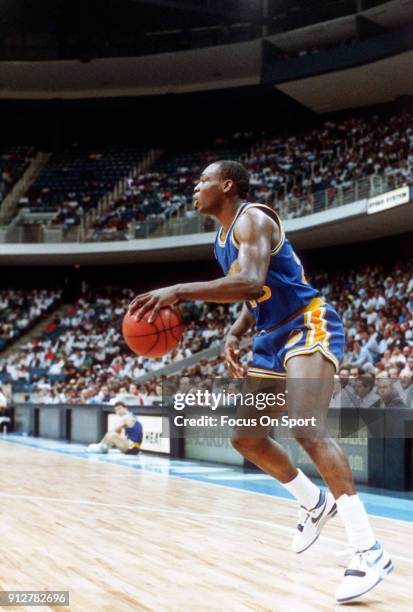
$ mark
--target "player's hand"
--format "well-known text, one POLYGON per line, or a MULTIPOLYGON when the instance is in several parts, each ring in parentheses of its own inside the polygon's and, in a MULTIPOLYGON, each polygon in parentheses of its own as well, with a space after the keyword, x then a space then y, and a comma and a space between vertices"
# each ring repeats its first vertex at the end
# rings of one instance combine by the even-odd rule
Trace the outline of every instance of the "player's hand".
POLYGON ((226 364, 231 374, 235 378, 241 378, 245 376, 244 370, 239 362, 240 349, 239 344, 239 339, 234 336, 228 336, 225 343, 225 358, 226 364))
POLYGON ((130 303, 128 311, 130 315, 136 314, 136 319, 140 320, 148 310, 153 310, 147 322, 153 322, 159 312, 160 308, 177 303, 179 298, 176 286, 172 286, 170 287, 162 288, 141 294, 135 297, 134 300, 130 303))

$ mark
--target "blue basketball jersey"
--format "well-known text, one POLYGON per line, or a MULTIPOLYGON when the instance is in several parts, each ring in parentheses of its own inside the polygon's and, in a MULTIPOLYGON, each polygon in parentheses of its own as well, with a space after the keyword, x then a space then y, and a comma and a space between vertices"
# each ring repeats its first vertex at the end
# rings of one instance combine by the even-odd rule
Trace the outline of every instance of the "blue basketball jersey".
POLYGON ((246 203, 241 205, 224 239, 222 237, 222 227, 218 231, 215 241, 215 255, 225 275, 235 274, 239 271, 238 260, 238 252, 239 246, 233 234, 235 224, 238 218, 250 208, 257 208, 265 212, 276 221, 280 231, 279 242, 272 251, 268 270, 262 294, 258 299, 247 302, 247 306, 256 318, 256 330, 260 331, 278 325, 290 317, 295 312, 307 306, 313 298, 318 296, 319 292, 307 282, 301 263, 284 233, 280 219, 274 210, 264 204, 246 203))
POLYGON ((130 427, 125 427, 125 432, 126 438, 132 441, 137 444, 141 444, 143 437, 143 430, 142 425, 135 415, 134 416, 131 412, 130 415, 134 420, 134 424, 130 427))

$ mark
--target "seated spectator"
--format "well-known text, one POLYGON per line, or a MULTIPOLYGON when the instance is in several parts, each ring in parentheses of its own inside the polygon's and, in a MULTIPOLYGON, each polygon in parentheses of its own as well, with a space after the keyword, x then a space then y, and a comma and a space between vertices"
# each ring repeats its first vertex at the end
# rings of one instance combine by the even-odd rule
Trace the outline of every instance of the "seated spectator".
POLYGON ((114 409, 118 419, 115 428, 106 434, 100 443, 89 445, 87 451, 91 453, 107 453, 110 448, 115 448, 127 455, 135 455, 139 453, 143 437, 143 431, 142 426, 136 415, 127 410, 127 406, 122 402, 115 402, 114 409))
POLYGON ((380 401, 380 397, 376 391, 375 386, 375 376, 371 373, 366 373, 357 377, 353 384, 356 396, 358 400, 358 408, 370 408, 379 401, 380 401))
POLYGON ((399 378, 395 383, 395 390, 399 395, 406 407, 412 407, 413 393, 413 373, 407 367, 401 370, 399 378))
POLYGON ((386 409, 391 408, 404 408, 405 405, 394 387, 395 381, 387 376, 383 376, 379 375, 376 381, 376 388, 380 399, 371 407, 378 408, 382 408, 386 409))

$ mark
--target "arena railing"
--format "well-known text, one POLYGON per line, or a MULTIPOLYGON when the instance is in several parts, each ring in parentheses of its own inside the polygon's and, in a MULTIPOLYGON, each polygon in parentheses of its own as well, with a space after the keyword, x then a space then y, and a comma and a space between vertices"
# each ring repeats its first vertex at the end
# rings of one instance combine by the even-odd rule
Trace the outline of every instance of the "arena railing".
MULTIPOLYGON (((290 195, 284 198, 266 202, 274 208, 284 220, 308 216, 320 212, 349 204, 387 192, 406 183, 405 179, 396 175, 383 176, 377 175, 372 175, 335 188, 331 187, 302 197, 290 195)), ((216 231, 217 225, 213 220, 201 216, 193 209, 192 202, 188 204, 180 210, 176 217, 166 220, 154 218, 143 222, 133 222, 123 234, 123 239, 131 239, 202 233, 216 231)), ((119 233, 111 238, 109 232, 106 236, 103 230, 93 238, 87 236, 85 240, 119 239, 119 233)), ((251 201, 255 200, 252 194, 251 201)))
MULTIPOLYGON (((123 241, 139 239, 196 234, 214 232, 218 226, 212 219, 200 216, 193 207, 192 203, 189 199, 169 220, 161 217, 153 217, 141 222, 134 221, 129 224, 126 230, 100 229, 90 228, 86 230, 82 221, 79 225, 66 228, 61 225, 44 225, 39 235, 39 241, 52 243, 75 242, 88 242, 123 241)), ((260 201, 268 204, 278 212, 283 220, 302 218, 320 212, 340 207, 361 200, 376 196, 409 183, 406 178, 397 173, 397 169, 392 173, 385 176, 375 174, 337 187, 332 187, 299 197, 290 194, 283 198, 275 198, 269 190, 267 199, 260 201)), ((7 237, 7 228, 3 226, 0 230, 0 242, 24 242, 24 232, 17 233, 13 232, 13 236, 7 237)), ((255 201, 253 186, 251 200, 255 201)))

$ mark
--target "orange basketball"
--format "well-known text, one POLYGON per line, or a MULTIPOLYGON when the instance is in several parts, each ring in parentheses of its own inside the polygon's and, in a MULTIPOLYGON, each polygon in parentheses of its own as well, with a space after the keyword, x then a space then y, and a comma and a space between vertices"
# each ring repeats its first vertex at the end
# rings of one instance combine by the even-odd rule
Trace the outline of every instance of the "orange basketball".
POLYGON ((161 357, 170 352, 177 346, 184 332, 184 327, 181 315, 178 309, 173 306, 168 306, 160 309, 154 321, 150 323, 148 320, 153 310, 147 311, 141 320, 137 321, 134 315, 125 314, 122 325, 122 331, 125 341, 130 349, 136 354, 143 356, 155 358, 161 357))

